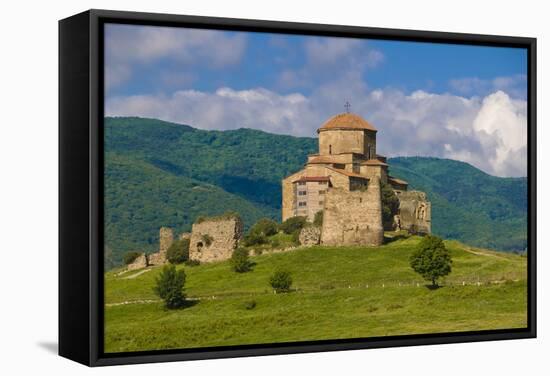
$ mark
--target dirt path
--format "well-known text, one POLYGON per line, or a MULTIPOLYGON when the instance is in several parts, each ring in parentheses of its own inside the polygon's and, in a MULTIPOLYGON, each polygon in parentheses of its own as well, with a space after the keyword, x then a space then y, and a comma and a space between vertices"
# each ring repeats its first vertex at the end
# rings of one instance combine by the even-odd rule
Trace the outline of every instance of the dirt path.
POLYGON ((143 274, 152 270, 153 269, 144 269, 136 273, 129 276, 123 277, 123 279, 133 279, 143 274))
POLYGON ((505 257, 495 254, 487 252, 484 252, 476 251, 471 248, 464 248, 465 251, 473 254, 481 256, 492 257, 509 261, 509 259, 505 257))

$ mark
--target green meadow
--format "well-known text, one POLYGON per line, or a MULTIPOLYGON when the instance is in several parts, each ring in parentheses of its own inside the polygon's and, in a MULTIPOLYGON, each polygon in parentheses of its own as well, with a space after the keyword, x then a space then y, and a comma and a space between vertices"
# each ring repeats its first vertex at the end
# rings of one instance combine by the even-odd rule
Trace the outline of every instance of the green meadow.
POLYGON ((184 269, 187 277, 185 289, 189 302, 187 307, 177 310, 166 310, 153 292, 156 277, 162 268, 157 267, 128 272, 116 268, 105 274, 105 352, 116 352, 187 348, 381 336, 517 328, 527 327, 527 279, 526 257, 517 255, 472 248, 455 241, 445 242, 453 258, 453 272, 441 281, 439 289, 432 290, 409 266, 409 258, 420 238, 414 237, 394 240, 380 247, 318 247, 302 248, 282 253, 267 253, 250 258, 254 263, 252 271, 240 274, 233 272, 228 262, 178 267, 184 269), (289 270, 293 279, 293 292, 275 295, 268 282, 272 273, 279 269, 289 270))

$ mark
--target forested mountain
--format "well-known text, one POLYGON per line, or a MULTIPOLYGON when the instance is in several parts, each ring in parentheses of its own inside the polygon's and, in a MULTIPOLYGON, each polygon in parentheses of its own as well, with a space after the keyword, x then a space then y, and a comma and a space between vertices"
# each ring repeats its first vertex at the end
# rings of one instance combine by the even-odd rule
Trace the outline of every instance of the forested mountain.
MULTIPOLYGON (((317 139, 277 135, 255 130, 207 131, 153 119, 127 117, 105 119, 105 211, 106 243, 115 262, 120 262, 122 254, 129 250, 154 251, 157 244, 159 226, 171 226, 176 232, 189 231, 197 216, 218 214, 231 210, 239 212, 247 227, 263 216, 280 219, 281 196, 280 182, 283 177, 300 169, 306 160, 306 155, 317 151, 317 139)), ((426 191, 432 203, 432 232, 446 238, 457 239, 472 245, 507 250, 523 250, 526 246, 527 190, 525 177, 517 179, 492 177, 465 163, 435 158, 391 158, 389 162, 391 175, 410 181, 410 187, 426 191)))

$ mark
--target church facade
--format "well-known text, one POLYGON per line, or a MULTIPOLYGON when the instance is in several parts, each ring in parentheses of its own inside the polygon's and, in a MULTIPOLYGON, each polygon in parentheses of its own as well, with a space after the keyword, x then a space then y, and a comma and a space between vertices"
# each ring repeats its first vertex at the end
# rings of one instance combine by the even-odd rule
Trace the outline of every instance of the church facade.
POLYGON ((408 191, 408 182, 389 175, 389 167, 384 156, 377 154, 377 129, 371 124, 358 115, 346 112, 334 116, 328 120, 318 129, 319 139, 319 153, 309 155, 303 169, 282 179, 282 220, 297 216, 306 216, 311 222, 317 212, 323 211, 323 223, 321 231, 321 243, 337 245, 381 245, 383 237, 381 186, 387 184, 395 191, 400 202, 399 211, 394 218, 394 229, 403 229, 416 233, 431 233, 431 206, 424 192, 408 191))

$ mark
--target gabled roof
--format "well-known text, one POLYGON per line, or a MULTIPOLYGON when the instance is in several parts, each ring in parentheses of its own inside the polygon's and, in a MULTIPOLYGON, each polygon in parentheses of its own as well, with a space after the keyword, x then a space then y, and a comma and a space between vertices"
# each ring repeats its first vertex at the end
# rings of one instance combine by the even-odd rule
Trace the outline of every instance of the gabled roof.
POLYGON ((339 129, 353 129, 364 130, 377 131, 376 128, 360 116, 356 114, 350 113, 341 113, 334 116, 329 119, 319 128, 318 133, 322 130, 339 129))

